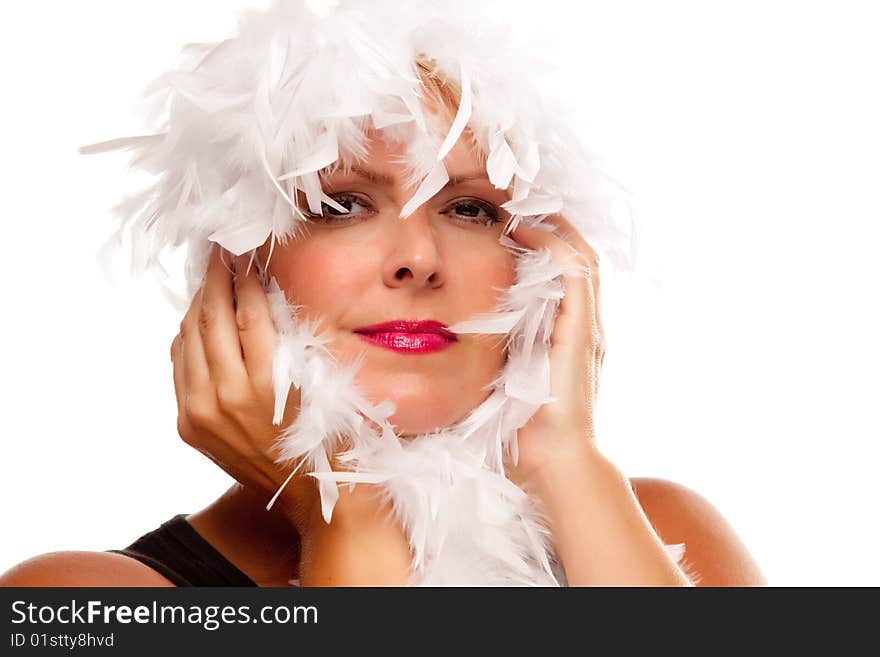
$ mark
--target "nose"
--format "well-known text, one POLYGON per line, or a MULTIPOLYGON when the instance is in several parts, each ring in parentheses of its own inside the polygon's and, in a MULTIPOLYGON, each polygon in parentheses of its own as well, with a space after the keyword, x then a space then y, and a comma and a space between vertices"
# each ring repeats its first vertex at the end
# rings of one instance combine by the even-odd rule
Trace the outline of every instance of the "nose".
POLYGON ((383 276, 386 285, 390 287, 402 287, 407 286, 436 288, 442 286, 445 279, 441 254, 435 228, 432 224, 426 210, 422 207, 404 219, 398 219, 394 226, 391 247, 384 267, 383 276))

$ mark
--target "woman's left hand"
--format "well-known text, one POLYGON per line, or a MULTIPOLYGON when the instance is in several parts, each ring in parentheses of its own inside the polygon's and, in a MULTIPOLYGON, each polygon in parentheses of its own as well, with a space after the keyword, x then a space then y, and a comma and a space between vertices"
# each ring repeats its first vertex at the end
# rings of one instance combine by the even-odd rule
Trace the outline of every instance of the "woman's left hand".
POLYGON ((563 279, 564 293, 551 337, 550 364, 550 394, 556 400, 542 406, 518 432, 518 464, 507 463, 507 476, 520 487, 551 477, 554 465, 589 456, 595 450, 594 411, 605 347, 605 340, 598 303, 599 290, 598 257, 593 249, 570 223, 559 215, 553 215, 545 221, 558 227, 556 234, 519 224, 510 235, 516 242, 530 249, 549 249, 554 260, 588 269, 584 276, 565 275, 563 279))

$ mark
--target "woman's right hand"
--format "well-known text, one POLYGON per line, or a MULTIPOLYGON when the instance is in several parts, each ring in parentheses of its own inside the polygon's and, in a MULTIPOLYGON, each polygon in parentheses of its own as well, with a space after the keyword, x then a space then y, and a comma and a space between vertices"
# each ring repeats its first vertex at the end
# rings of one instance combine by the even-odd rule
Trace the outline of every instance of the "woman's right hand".
MULTIPOLYGON (((266 492, 268 501, 287 479, 287 473, 273 458, 273 447, 280 433, 296 419, 300 401, 298 389, 291 387, 281 425, 272 424, 275 399, 272 381, 272 363, 277 337, 266 296, 254 266, 247 272, 248 256, 235 258, 214 243, 202 287, 196 292, 171 346, 174 384, 178 407, 178 432, 185 443, 202 453, 244 486, 266 492)), ((316 488, 312 483, 299 478, 290 482, 276 503, 289 506, 281 509, 299 522, 308 510, 309 488, 316 488)))
MULTIPOLYGON (((281 424, 272 424, 275 396, 272 381, 272 363, 277 337, 265 292, 253 265, 247 272, 248 256, 235 258, 214 244, 203 285, 195 295, 171 347, 175 389, 178 405, 178 432, 186 444, 201 452, 244 486, 265 492, 267 501, 285 484, 294 465, 283 467, 275 462, 276 442, 281 433, 298 417, 300 392, 291 386, 281 424)), ((379 502, 374 485, 342 486, 329 528, 322 518, 317 481, 300 470, 285 486, 274 505, 294 524, 306 552, 303 557, 314 562, 310 577, 322 582, 339 581, 340 572, 352 573, 353 581, 378 567, 391 574, 383 581, 399 583, 405 579, 409 553, 405 535, 379 502), (371 555, 364 551, 364 545, 376 545, 371 555)), ((307 576, 308 564, 303 563, 302 576, 307 576)))

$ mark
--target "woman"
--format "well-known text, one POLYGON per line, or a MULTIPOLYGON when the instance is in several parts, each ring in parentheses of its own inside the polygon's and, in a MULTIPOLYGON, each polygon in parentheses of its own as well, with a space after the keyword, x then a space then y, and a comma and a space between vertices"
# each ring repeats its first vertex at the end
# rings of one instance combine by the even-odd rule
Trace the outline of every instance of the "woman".
MULTIPOLYGON (((192 270, 205 273, 172 345, 179 434, 238 481, 209 507, 165 526, 120 553, 52 553, 22 563, 1 578, 4 585, 152 585, 201 584, 403 585, 409 583, 471 583, 487 569, 502 583, 565 581, 570 585, 751 585, 764 583, 759 570, 729 525, 707 501, 683 486, 660 480, 629 480, 597 450, 592 415, 604 351, 596 251, 563 211, 582 209, 557 182, 575 161, 549 132, 487 119, 491 99, 511 97, 492 87, 489 52, 470 59, 444 43, 449 32, 429 43, 431 59, 412 52, 419 96, 396 91, 389 106, 387 88, 357 95, 363 72, 349 80, 340 53, 328 47, 335 69, 318 58, 298 67, 288 39, 275 59, 260 60, 268 80, 280 80, 259 106, 261 86, 247 99, 258 115, 261 163, 300 220, 294 230, 276 231, 278 203, 262 208, 256 178, 217 189, 227 221, 204 230, 204 216, 178 212, 213 186, 187 168, 174 177, 174 222, 145 222, 169 242, 190 237, 192 270), (432 468, 428 455, 455 459, 461 454, 440 451, 449 435, 462 439, 489 425, 487 406, 496 399, 523 417, 498 423, 498 441, 482 466, 451 503, 446 490, 399 488, 405 455, 423 449, 416 466, 432 468), (287 338, 278 304, 293 304, 306 324, 321 324, 328 351, 337 364, 358 363, 357 387, 371 403, 391 401, 392 407, 366 405, 347 387, 297 385, 298 367, 279 367, 287 338), (530 340, 503 342, 485 323, 466 328, 469 319, 498 311, 499 291, 511 292, 528 281, 518 253, 546 253, 543 313, 553 323, 528 323, 534 312, 517 314, 518 330, 531 325, 530 340), (366 420, 342 436, 319 436, 310 413, 350 402, 366 420), (540 384, 518 396, 508 366, 525 352, 550 370, 527 370, 546 377, 550 395, 538 395, 540 384), (469 546, 463 527, 477 534, 493 522, 478 513, 467 526, 449 514, 467 515, 469 501, 482 510, 514 514, 469 546), (330 71, 351 94, 328 94, 325 114, 318 94, 304 91, 330 71), (266 142, 286 129, 303 149, 287 157, 288 175, 278 170, 285 159, 266 142), (538 542, 530 564, 507 554, 528 540, 538 542), (664 544, 685 544, 686 559, 678 563, 664 544), (451 52, 460 60, 460 77, 449 83, 451 52), (421 495, 431 499, 427 507, 402 508, 421 495), (246 225, 241 206, 264 218, 246 225), (379 443, 397 450, 393 458, 373 448, 379 443), (547 526, 546 540, 535 533, 541 517, 547 526), (485 138, 480 121, 500 127, 485 138), (314 134, 303 134, 302 125, 321 124, 314 134), (283 299, 265 291, 274 280, 283 299), (265 131, 266 115, 278 121, 265 131), (435 538, 439 524, 451 531, 435 538)), ((177 108, 182 130, 169 129, 153 152, 157 139, 140 138, 152 167, 186 140, 207 133, 204 149, 239 129, 241 93, 221 97, 214 86, 170 80, 196 121, 177 108)), ((304 22, 300 7, 281 2, 264 16, 252 15, 239 43, 275 42, 277 24, 304 22)), ((375 35, 410 46, 408 35, 424 28, 426 16, 383 18, 381 7, 370 5, 375 35)), ((385 44, 364 42, 363 19, 346 23, 345 6, 331 32, 348 34, 357 57, 374 56, 385 44)), ((193 75, 221 71, 231 79, 229 60, 245 51, 226 41, 202 58, 193 75)), ((383 85, 399 67, 401 50, 378 55, 367 67, 383 85)), ((194 156, 188 165, 223 170, 226 157, 240 176, 241 162, 231 145, 206 161, 194 156)))

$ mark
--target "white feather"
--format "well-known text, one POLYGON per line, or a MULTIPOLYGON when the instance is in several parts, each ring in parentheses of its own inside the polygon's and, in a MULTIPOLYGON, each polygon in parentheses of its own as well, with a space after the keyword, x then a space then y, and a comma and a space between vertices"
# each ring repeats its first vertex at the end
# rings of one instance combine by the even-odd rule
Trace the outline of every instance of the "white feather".
POLYGON ((399 218, 404 219, 411 215, 415 210, 439 192, 446 184, 449 180, 449 176, 446 168, 442 161, 437 161, 430 173, 425 178, 411 198, 406 203, 401 210, 399 218))
POLYGON ((499 189, 507 189, 517 167, 516 159, 503 134, 499 132, 491 141, 490 151, 487 161, 487 173, 490 180, 495 187, 499 189))
POLYGON ((291 172, 282 175, 277 178, 278 181, 282 181, 292 178, 303 176, 307 174, 316 172, 331 165, 339 159, 338 139, 335 133, 332 129, 326 131, 322 136, 312 152, 301 161, 297 163, 297 168, 291 172))
POLYGON ((461 100, 456 115, 453 121, 448 134, 440 148, 437 158, 440 160, 444 159, 459 139, 471 117, 472 107, 471 88, 470 79, 463 65, 460 72, 461 100))

